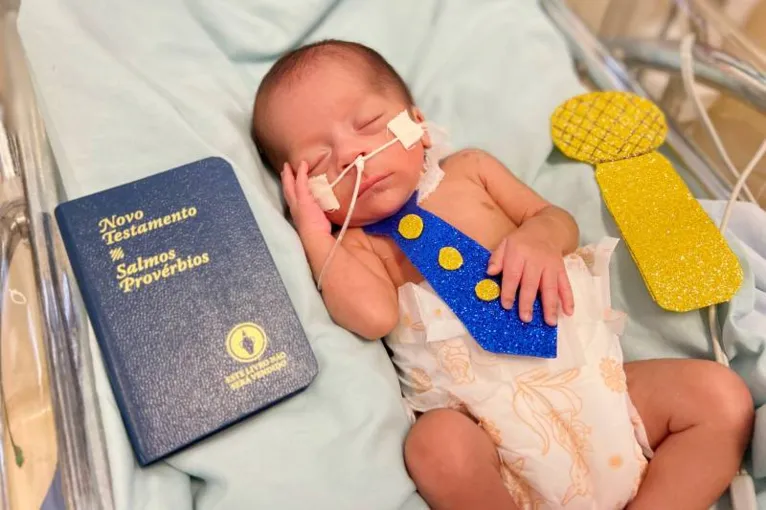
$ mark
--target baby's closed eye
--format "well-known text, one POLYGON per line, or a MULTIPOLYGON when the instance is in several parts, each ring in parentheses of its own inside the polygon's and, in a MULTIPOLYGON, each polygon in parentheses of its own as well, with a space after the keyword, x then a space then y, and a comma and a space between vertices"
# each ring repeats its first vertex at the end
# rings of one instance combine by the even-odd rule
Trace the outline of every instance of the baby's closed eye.
POLYGON ((371 133, 375 131, 380 128, 383 117, 383 112, 378 114, 370 115, 362 117, 362 120, 358 124, 357 130, 363 133, 371 133))

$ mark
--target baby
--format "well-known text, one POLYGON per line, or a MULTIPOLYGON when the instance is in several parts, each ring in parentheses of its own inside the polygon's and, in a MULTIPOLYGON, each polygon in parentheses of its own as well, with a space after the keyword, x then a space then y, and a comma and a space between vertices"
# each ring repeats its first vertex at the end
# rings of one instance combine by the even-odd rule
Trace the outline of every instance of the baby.
POLYGON ((401 379, 403 396, 419 415, 403 446, 407 469, 424 499, 435 509, 706 509, 718 499, 737 472, 752 429, 753 404, 746 386, 733 372, 715 363, 698 360, 654 360, 623 364, 618 336, 620 315, 609 308, 608 264, 615 240, 577 250, 579 232, 574 219, 515 178, 500 162, 481 150, 463 150, 425 166, 434 179, 421 179, 433 139, 428 130, 409 145, 395 141, 390 122, 404 111, 418 125, 426 122, 403 80, 377 52, 353 42, 325 41, 297 49, 282 57, 264 77, 254 101, 253 138, 265 160, 281 173, 284 194, 314 276, 320 278, 323 300, 336 323, 371 341, 385 336, 401 379), (546 323, 558 326, 558 357, 550 359, 490 353, 478 345, 390 236, 367 235, 363 228, 398 213, 415 194, 421 193, 420 207, 447 222, 492 252, 486 274, 501 276, 500 303, 508 310, 516 304, 521 321, 531 321, 534 301, 539 294, 546 323), (314 196, 318 177, 337 199, 337 207, 321 206, 314 196), (336 248, 335 227, 343 224, 356 193, 346 233, 336 248), (429 190, 417 189, 429 180, 429 190))

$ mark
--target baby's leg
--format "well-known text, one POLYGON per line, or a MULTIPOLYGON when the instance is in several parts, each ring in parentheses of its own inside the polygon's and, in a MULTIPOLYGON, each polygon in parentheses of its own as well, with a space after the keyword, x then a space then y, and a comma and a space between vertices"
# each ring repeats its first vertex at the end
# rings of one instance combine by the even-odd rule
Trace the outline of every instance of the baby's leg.
POLYGON ((707 509, 720 497, 738 470, 745 449, 750 439, 753 420, 753 401, 743 381, 732 371, 713 362, 698 360, 652 360, 625 364, 625 368, 630 396, 644 423, 651 446, 655 453, 636 497, 628 508, 632 510, 647 509, 707 509))
POLYGON ((439 510, 454 509, 513 510, 517 508, 503 483, 500 472, 500 461, 495 446, 487 434, 465 415, 457 411, 446 409, 439 409, 426 413, 416 421, 405 442, 405 460, 407 468, 421 495, 432 509, 439 510))

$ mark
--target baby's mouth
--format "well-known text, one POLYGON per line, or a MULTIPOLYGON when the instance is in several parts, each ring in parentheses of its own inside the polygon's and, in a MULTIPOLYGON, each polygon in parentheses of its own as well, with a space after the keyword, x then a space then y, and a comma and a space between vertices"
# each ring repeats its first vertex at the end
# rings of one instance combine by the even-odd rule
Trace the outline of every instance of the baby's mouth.
POLYGON ((371 177, 360 184, 359 192, 357 196, 359 197, 363 196, 366 192, 374 186, 383 181, 392 175, 392 173, 381 173, 371 177))

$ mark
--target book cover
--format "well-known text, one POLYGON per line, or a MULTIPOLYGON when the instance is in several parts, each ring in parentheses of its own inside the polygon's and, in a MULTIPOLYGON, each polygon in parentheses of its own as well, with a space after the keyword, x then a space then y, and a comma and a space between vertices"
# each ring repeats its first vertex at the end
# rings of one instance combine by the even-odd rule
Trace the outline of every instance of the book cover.
POLYGON ((104 360, 114 395, 139 464, 145 466, 178 451, 307 387, 318 372, 317 362, 233 169, 221 158, 209 158, 58 205, 55 214, 69 258, 104 360))

